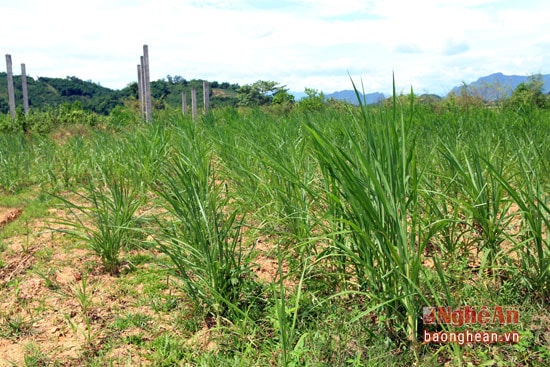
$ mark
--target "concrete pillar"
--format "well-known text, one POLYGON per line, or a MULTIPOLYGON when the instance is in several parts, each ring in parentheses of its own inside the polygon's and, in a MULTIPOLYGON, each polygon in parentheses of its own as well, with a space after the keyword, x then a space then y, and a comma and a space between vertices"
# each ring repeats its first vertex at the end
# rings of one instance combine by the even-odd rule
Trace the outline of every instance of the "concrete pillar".
POLYGON ((205 114, 209 112, 210 106, 210 96, 209 84, 207 81, 203 81, 203 94, 204 110, 205 114))
POLYGON ((191 94, 192 110, 192 117, 193 121, 195 121, 197 116, 197 97, 196 88, 192 88, 191 94))
POLYGON ((187 115, 188 111, 186 110, 188 109, 187 104, 187 94, 186 92, 182 92, 182 109, 183 115, 187 115))
POLYGON ((22 87, 23 101, 24 112, 26 116, 27 115, 29 110, 29 104, 28 91, 27 84, 26 71, 26 67, 24 63, 22 63, 21 66, 22 87))
POLYGON ((151 102, 150 79, 150 74, 149 59, 148 46, 144 44, 143 49, 143 65, 144 87, 145 108, 146 112, 146 121, 151 123, 152 119, 152 106, 151 102))
POLYGON ((12 64, 11 55, 7 54, 6 55, 7 77, 8 90, 8 94, 10 113, 11 117, 15 119, 15 103, 14 86, 13 77, 12 64))

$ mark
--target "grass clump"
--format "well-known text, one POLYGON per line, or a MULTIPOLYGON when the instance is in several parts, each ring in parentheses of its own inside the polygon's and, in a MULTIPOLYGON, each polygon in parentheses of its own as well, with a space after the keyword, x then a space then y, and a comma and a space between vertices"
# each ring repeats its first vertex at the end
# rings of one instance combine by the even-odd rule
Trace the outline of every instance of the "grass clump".
MULTIPOLYGON (((363 106, 362 120, 353 120, 343 133, 346 138, 346 146, 339 146, 326 134, 313 125, 309 127, 315 143, 325 180, 335 185, 326 195, 328 206, 340 208, 338 216, 330 219, 342 223, 344 229, 348 230, 350 235, 340 241, 335 241, 333 250, 342 255, 341 259, 353 267, 357 285, 356 290, 362 292, 374 302, 375 307, 387 310, 389 315, 396 315, 416 353, 418 348, 417 335, 417 322, 421 301, 419 290, 422 273, 422 251, 427 242, 421 227, 418 199, 418 189, 420 174, 417 169, 413 138, 410 132, 411 122, 406 123, 403 117, 398 116, 395 101, 390 121, 378 121, 368 114, 367 107, 363 106)), ((341 268, 347 268, 345 264, 341 268)))
POLYGON ((84 186, 84 194, 73 190, 72 194, 76 199, 71 200, 60 196, 55 196, 62 201, 69 210, 72 216, 72 220, 59 221, 58 223, 69 227, 65 232, 85 241, 88 245, 100 258, 107 272, 113 275, 118 274, 120 263, 120 252, 131 246, 140 222, 138 211, 144 202, 140 191, 134 187, 127 178, 115 172, 102 171, 100 166, 101 176, 99 180, 90 182, 84 186))
POLYGON ((250 278, 250 251, 245 251, 241 245, 241 230, 243 218, 238 216, 238 211, 230 209, 230 199, 224 183, 217 180, 212 167, 212 158, 209 146, 197 132, 196 126, 185 124, 181 126, 181 141, 178 152, 165 163, 162 177, 157 185, 156 191, 166 202, 169 210, 175 221, 160 222, 163 230, 163 237, 159 242, 161 251, 169 256, 176 268, 176 275, 182 280, 189 297, 205 307, 216 316, 219 324, 222 317, 241 317, 245 315, 240 304, 243 290, 250 278))

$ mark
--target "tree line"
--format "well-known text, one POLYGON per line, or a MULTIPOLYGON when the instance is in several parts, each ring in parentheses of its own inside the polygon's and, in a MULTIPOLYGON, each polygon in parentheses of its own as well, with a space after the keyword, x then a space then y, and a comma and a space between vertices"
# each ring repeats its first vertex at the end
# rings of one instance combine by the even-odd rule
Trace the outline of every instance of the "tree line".
MULTIPOLYGON (((112 90, 91 81, 84 81, 74 76, 63 78, 40 77, 36 78, 27 77, 30 107, 38 110, 64 105, 70 105, 103 115, 108 115, 118 106, 123 106, 130 101, 138 99, 138 87, 136 82, 131 83, 121 90, 112 90)), ((251 84, 242 85, 226 82, 210 81, 210 104, 212 108, 225 106, 232 107, 248 107, 271 106, 285 110, 297 107, 308 110, 319 110, 328 103, 323 93, 313 88, 305 88, 306 97, 297 102, 286 86, 273 81, 259 80, 251 84)), ((173 76, 169 75, 165 78, 151 82, 151 94, 155 109, 178 108, 182 103, 182 94, 186 93, 189 99, 192 89, 196 88, 198 96, 203 94, 203 79, 188 80, 179 75, 173 76)), ((550 96, 543 92, 542 75, 534 75, 526 82, 519 85, 510 96, 497 102, 504 106, 520 110, 532 108, 550 108, 550 96)), ((465 86, 460 93, 450 95, 446 98, 428 98, 431 96, 423 96, 416 101, 427 104, 476 104, 480 105, 494 103, 494 101, 486 101, 479 93, 465 86)), ((9 112, 7 89, 0 87, 0 113, 5 114, 9 112)), ((20 101, 22 97, 21 76, 15 75, 14 81, 16 100, 20 101)), ((0 86, 7 85, 7 74, 0 71, 0 86)), ((203 101, 199 97, 197 106, 201 109, 203 101)))

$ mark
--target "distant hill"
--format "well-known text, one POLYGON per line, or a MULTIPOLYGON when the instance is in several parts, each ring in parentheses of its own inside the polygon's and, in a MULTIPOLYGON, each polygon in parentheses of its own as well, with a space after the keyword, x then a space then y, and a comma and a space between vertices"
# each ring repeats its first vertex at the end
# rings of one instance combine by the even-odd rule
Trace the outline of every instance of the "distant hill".
MULTIPOLYGON (((137 99, 137 83, 132 83, 121 90, 112 90, 91 81, 84 81, 76 77, 57 78, 43 77, 33 78, 28 75, 27 80, 30 107, 39 109, 66 104, 79 104, 81 108, 103 114, 108 114, 117 106, 123 105, 126 99, 137 99)), ((151 82, 151 95, 161 109, 163 105, 169 105, 175 107, 181 106, 182 92, 186 92, 189 100, 192 88, 197 89, 197 95, 202 96, 203 80, 186 80, 181 77, 177 76, 151 82)), ((215 82, 210 82, 211 92, 211 107, 231 105, 236 105, 238 84, 221 83, 215 82)), ((6 72, 0 72, 0 113, 8 113, 9 109, 7 90, 7 76, 6 72)), ((22 107, 22 88, 20 75, 14 75, 14 83, 16 106, 22 107)), ((202 107, 203 99, 198 97, 198 107, 202 107)))
MULTIPOLYGON (((343 90, 345 91, 340 91, 325 95, 326 99, 341 100, 353 104, 357 105, 359 104, 356 92, 353 90, 343 90)), ((369 93, 365 94, 359 93, 359 96, 362 104, 365 100, 367 104, 374 104, 384 101, 385 97, 382 93, 376 92, 374 93, 369 93)))
MULTIPOLYGON (((30 107, 41 109, 50 106, 57 106, 68 103, 70 104, 77 103, 84 109, 93 111, 98 113, 107 114, 115 107, 123 104, 123 98, 128 97, 132 91, 115 91, 90 81, 84 81, 76 77, 58 78, 41 77, 35 78, 28 76, 27 83, 30 107)), ((0 113, 7 113, 9 108, 7 90, 7 74, 0 71, 0 113)), ((14 75, 14 86, 16 105, 18 107, 22 106, 22 87, 20 75, 14 75)))
MULTIPOLYGON (((460 95, 462 89, 466 87, 468 91, 490 101, 499 99, 509 97, 516 88, 522 83, 527 82, 529 78, 528 76, 510 75, 505 75, 499 72, 486 76, 480 78, 476 81, 469 84, 455 87, 448 93, 460 95)), ((544 85, 543 92, 546 93, 550 92, 550 74, 542 75, 544 85)))
MULTIPOLYGON (((31 108, 43 109, 49 106, 57 106, 68 103, 72 104, 77 103, 84 109, 107 115, 116 106, 123 105, 127 99, 137 99, 137 83, 133 82, 121 90, 111 90, 91 81, 84 81, 76 77, 57 78, 41 77, 35 78, 28 76, 27 81, 31 108)), ((509 97, 519 84, 529 81, 529 76, 507 75, 500 73, 495 73, 481 78, 469 84, 455 87, 449 93, 461 94, 465 87, 469 93, 483 98, 488 101, 509 97)), ((187 93, 188 99, 192 88, 197 89, 197 95, 202 96, 202 80, 187 80, 179 76, 167 76, 167 78, 151 82, 151 93, 158 109, 167 106, 180 107, 182 93, 187 93)), ((237 96, 238 84, 222 83, 211 81, 211 107, 228 106, 236 106, 238 101, 237 96)), ((355 105, 359 104, 355 90, 344 90, 324 95, 326 99, 341 100, 355 105)), ((0 113, 8 113, 7 76, 6 72, 0 72, 0 113)), ((364 94, 359 93, 360 100, 370 104, 375 104, 385 100, 384 94, 376 92, 364 94)), ((22 107, 21 75, 14 75, 14 83, 17 107, 22 107)), ((544 93, 550 93, 550 75, 542 75, 544 93)), ((294 95, 297 101, 306 96, 306 93, 289 92, 294 95)), ((202 108, 202 98, 198 98, 198 107, 202 108)), ((433 99, 437 96, 429 96, 425 98, 433 99)))

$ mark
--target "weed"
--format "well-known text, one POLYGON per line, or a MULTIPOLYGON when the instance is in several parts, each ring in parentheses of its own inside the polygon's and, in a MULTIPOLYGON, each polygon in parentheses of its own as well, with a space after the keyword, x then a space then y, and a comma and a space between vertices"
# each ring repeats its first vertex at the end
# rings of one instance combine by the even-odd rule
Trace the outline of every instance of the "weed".
POLYGON ((183 150, 165 163, 162 184, 157 187, 157 192, 167 203, 170 211, 176 220, 168 224, 158 223, 163 227, 164 237, 159 243, 161 251, 169 256, 177 270, 176 275, 181 279, 190 298, 196 302, 205 306, 221 321, 221 316, 237 315, 241 318, 244 314, 238 305, 243 287, 249 280, 249 252, 242 251, 241 242, 241 230, 243 218, 238 218, 237 211, 227 213, 230 198, 224 189, 225 185, 215 182, 211 168, 211 158, 208 145, 201 142, 201 138, 197 135, 194 127, 190 125, 185 127, 182 133, 183 144, 190 144, 183 150))
POLYGON ((92 305, 92 302, 90 297, 93 291, 90 291, 88 287, 89 286, 88 281, 88 275, 83 273, 80 277, 80 283, 75 284, 71 286, 71 292, 74 297, 78 302, 82 312, 82 314, 87 315, 89 310, 92 305))
MULTIPOLYGON (((403 117, 398 117, 395 93, 392 120, 377 122, 368 114, 367 106, 362 106, 362 120, 354 120, 344 131, 348 140, 345 147, 339 146, 313 124, 309 126, 326 179, 336 184, 338 194, 326 193, 327 201, 335 202, 328 207, 343 207, 342 217, 331 220, 340 221, 350 230, 351 238, 336 244, 339 252, 349 259, 355 270, 360 289, 370 292, 390 314, 400 315, 405 326, 408 339, 417 349, 417 317, 420 306, 418 293, 421 279, 421 255, 429 239, 422 236, 418 206, 418 189, 420 174, 417 169, 413 137, 409 134, 411 121, 406 124, 403 117)), ((411 108, 413 102, 411 92, 411 108)))
POLYGON ((100 258, 107 272, 113 275, 118 274, 120 262, 119 254, 122 249, 130 245, 133 231, 137 230, 137 213, 143 202, 143 198, 127 178, 111 172, 105 167, 102 176, 98 182, 90 182, 85 187, 86 193, 82 194, 77 192, 72 192, 83 204, 58 196, 65 204, 72 214, 74 221, 67 220, 57 222, 73 229, 63 231, 86 241, 90 247, 100 258))
POLYGON ((33 320, 23 318, 22 316, 17 314, 13 315, 6 315, 6 314, 2 316, 3 321, 0 325, 0 332, 4 337, 11 338, 16 338, 24 336, 30 334, 32 329, 33 320))
POLYGON ((53 366, 57 366, 60 364, 54 362, 49 358, 47 354, 44 353, 38 345, 33 342, 31 342, 26 345, 25 344, 24 361, 24 367, 40 367, 53 366))
POLYGON ((145 329, 149 325, 152 320, 150 316, 138 313, 133 314, 129 314, 124 317, 120 317, 115 320, 113 324, 113 327, 119 330, 124 330, 130 327, 137 327, 145 329))
POLYGON ((55 278, 55 270, 51 269, 49 269, 45 271, 41 271, 35 268, 34 272, 37 276, 41 278, 44 282, 45 287, 51 290, 56 291, 60 290, 60 286, 57 282, 55 278))

